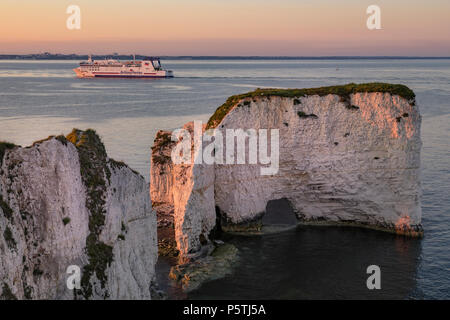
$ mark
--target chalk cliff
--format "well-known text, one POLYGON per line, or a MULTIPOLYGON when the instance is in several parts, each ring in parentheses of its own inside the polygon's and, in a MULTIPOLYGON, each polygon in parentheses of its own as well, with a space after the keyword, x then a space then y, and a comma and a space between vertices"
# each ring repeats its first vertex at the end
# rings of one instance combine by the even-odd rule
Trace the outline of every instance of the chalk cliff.
MULTIPOLYGON (((279 169, 274 175, 261 175, 261 164, 190 164, 188 169, 181 169, 187 165, 170 164, 170 169, 161 173, 160 164, 154 161, 158 153, 152 155, 151 189, 163 191, 158 199, 174 206, 176 236, 181 255, 199 250, 201 239, 208 241, 208 233, 219 225, 211 222, 217 213, 221 229, 233 231, 259 230, 269 200, 287 199, 300 223, 341 224, 368 227, 411 236, 421 236, 423 232, 421 227, 420 152, 421 148, 420 129, 421 119, 413 92, 405 86, 379 83, 370 83, 307 89, 260 89, 244 94, 230 97, 211 117, 206 128, 221 132, 224 138, 226 129, 279 129, 279 169), (171 181, 161 188, 160 181, 171 181), (198 221, 209 221, 202 224, 198 221)), ((176 144, 171 142, 164 151, 169 154, 176 144)), ((233 149, 234 159, 238 156, 237 149, 233 149)))
POLYGON ((155 276, 154 269, 157 257, 156 232, 156 216, 152 210, 147 185, 144 178, 124 164, 107 157, 103 144, 93 130, 81 131, 75 129, 67 136, 50 137, 25 148, 5 144, 1 147, 0 196, 0 298, 12 299, 150 299, 155 276), (81 268, 81 290, 69 290, 66 285, 67 269, 71 264, 81 268))
MULTIPOLYGON (((194 164, 195 153, 191 153, 192 164, 173 164, 171 160, 171 152, 176 143, 171 140, 171 132, 158 131, 152 150, 151 169, 150 177, 151 181, 151 197, 153 202, 158 204, 157 209, 167 210, 173 208, 174 214, 175 235, 177 246, 183 257, 189 256, 189 254, 198 252, 207 241, 210 231, 214 228, 216 221, 214 202, 214 167, 206 164, 194 164)), ((188 122, 183 128, 194 135, 193 122, 188 122)), ((203 131, 205 127, 199 129, 203 131)))

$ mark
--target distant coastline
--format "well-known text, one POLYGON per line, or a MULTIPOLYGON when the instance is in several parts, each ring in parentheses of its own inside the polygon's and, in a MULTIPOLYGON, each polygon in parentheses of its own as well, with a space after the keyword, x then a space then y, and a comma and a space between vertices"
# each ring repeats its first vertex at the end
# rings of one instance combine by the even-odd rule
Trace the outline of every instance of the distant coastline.
MULTIPOLYGON (((433 59, 435 60, 450 59, 450 57, 404 56, 160 56, 161 59, 182 60, 351 60, 358 59, 362 60, 387 59, 399 59, 403 60, 422 59, 433 59)), ((84 60, 88 59, 88 55, 70 54, 56 54, 45 52, 47 53, 25 54, 0 54, 0 60, 84 60)), ((123 60, 128 59, 133 59, 133 55, 112 54, 107 55, 92 55, 92 59, 106 59, 110 58, 123 60)), ((136 59, 142 59, 148 56, 145 55, 136 55, 136 59)))

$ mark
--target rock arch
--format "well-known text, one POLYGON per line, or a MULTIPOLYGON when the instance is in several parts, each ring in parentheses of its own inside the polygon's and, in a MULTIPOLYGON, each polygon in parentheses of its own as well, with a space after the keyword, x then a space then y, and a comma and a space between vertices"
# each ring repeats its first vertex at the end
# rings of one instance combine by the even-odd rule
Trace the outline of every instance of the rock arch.
POLYGON ((200 164, 186 165, 163 170, 165 177, 153 177, 162 173, 156 160, 161 154, 157 152, 152 155, 151 189, 158 188, 158 181, 169 181, 168 193, 174 207, 176 237, 181 254, 198 250, 201 246, 198 240, 200 234, 205 234, 215 226, 215 208, 220 207, 222 229, 233 231, 254 231, 259 228, 268 202, 284 198, 289 200, 298 219, 304 223, 347 224, 373 228, 413 236, 422 235, 420 196, 420 129, 421 117, 414 101, 414 93, 406 86, 374 83, 307 89, 282 90, 278 89, 260 89, 246 94, 230 97, 225 104, 218 108, 207 124, 206 129, 214 129, 225 135, 226 129, 279 129, 279 169, 275 175, 260 175, 260 164, 200 164))
POLYGON ((278 199, 267 201, 266 209, 262 217, 262 226, 278 225, 287 226, 292 226, 297 225, 298 219, 294 211, 290 202, 287 198, 282 198, 278 199))

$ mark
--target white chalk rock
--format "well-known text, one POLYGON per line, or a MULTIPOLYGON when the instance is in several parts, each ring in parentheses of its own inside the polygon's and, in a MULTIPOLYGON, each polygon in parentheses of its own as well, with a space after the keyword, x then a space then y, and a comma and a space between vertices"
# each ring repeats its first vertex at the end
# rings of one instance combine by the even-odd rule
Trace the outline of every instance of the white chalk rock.
POLYGON ((404 85, 368 84, 295 90, 259 89, 250 93, 232 97, 212 115, 207 127, 226 138, 228 129, 254 130, 260 136, 259 128, 268 130, 269 149, 266 153, 271 154, 271 128, 279 131, 279 153, 273 174, 263 175, 261 169, 269 167, 260 161, 255 164, 249 163, 249 143, 240 149, 245 151, 245 164, 237 164, 238 149, 228 150, 224 141, 223 156, 224 163, 180 165, 172 165, 168 156, 163 166, 155 160, 162 155, 168 155, 178 144, 166 144, 152 155, 152 200, 158 199, 173 207, 177 242, 182 255, 200 250, 198 236, 204 236, 215 227, 215 207, 219 213, 222 229, 226 231, 259 231, 268 202, 272 200, 287 199, 300 223, 343 224, 367 227, 413 236, 421 236, 423 232, 421 225, 420 153, 421 147, 420 131, 421 117, 414 101, 414 93, 404 85), (227 152, 234 156, 234 164, 226 163, 227 152))
MULTIPOLYGON (((156 232, 156 218, 150 203, 148 189, 144 178, 125 165, 106 157, 103 145, 97 145, 98 149, 86 147, 87 153, 79 152, 84 146, 83 141, 77 146, 61 137, 45 140, 26 148, 16 147, 5 152, 0 173, 1 206, 0 211, 0 297, 7 299, 74 299, 74 291, 67 288, 67 268, 71 265, 79 266, 82 273, 82 288, 76 291, 77 298, 96 299, 150 299, 150 288, 155 278, 154 268, 157 257, 156 232), (91 175, 87 178, 86 173, 90 170, 91 175)), ((96 143, 101 142, 91 129, 89 135, 83 136, 84 132, 78 131, 79 139, 94 139, 96 143)))
MULTIPOLYGON (((158 203, 158 208, 174 208, 175 237, 178 249, 182 257, 187 257, 192 253, 198 252, 208 239, 209 232, 214 228, 216 221, 214 198, 214 166, 202 163, 196 164, 195 157, 199 155, 193 152, 189 155, 190 163, 172 163, 171 154, 176 143, 171 141, 171 132, 159 131, 152 149, 151 170, 151 181, 150 185, 152 201, 158 203)), ((194 128, 193 123, 189 122, 183 128, 194 137, 194 128)), ((203 133, 204 127, 199 129, 203 133)))
POLYGON ((247 99, 250 103, 246 106, 236 107, 226 115, 217 130, 236 129, 279 129, 279 171, 274 175, 261 175, 261 165, 215 165, 215 201, 228 223, 238 224, 258 218, 264 213, 268 201, 287 198, 300 221, 311 221, 342 222, 391 229, 407 220, 411 227, 419 226, 421 222, 420 189, 420 117, 417 107, 410 104, 406 99, 386 93, 357 93, 351 95, 351 101, 346 102, 336 95, 298 97, 296 104, 293 98, 277 97, 263 97, 255 100, 247 99))

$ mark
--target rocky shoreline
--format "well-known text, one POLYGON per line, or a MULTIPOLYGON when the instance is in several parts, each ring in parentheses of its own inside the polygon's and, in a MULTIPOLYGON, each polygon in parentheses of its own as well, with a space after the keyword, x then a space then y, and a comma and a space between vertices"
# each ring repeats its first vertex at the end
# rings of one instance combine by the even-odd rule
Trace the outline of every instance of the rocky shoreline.
MULTIPOLYGON (((188 164, 176 164, 171 161, 171 154, 184 140, 172 141, 170 131, 158 131, 152 148, 151 179, 152 201, 173 208, 174 240, 179 251, 180 263, 208 250, 213 242, 216 231, 253 235, 258 235, 290 229, 292 226, 264 227, 263 220, 269 202, 283 198, 289 203, 298 224, 352 226, 374 229, 411 237, 422 237, 420 196, 420 131, 421 117, 415 102, 415 94, 406 86, 381 83, 369 83, 306 89, 258 89, 252 92, 230 97, 211 117, 199 132, 204 137, 208 129, 214 130, 212 135, 226 136, 226 130, 247 130, 263 128, 279 130, 280 140, 279 170, 276 175, 260 176, 260 165, 243 164, 235 165, 220 163, 207 164, 197 161, 199 154, 195 149, 196 128, 194 122, 186 123, 182 128, 193 136, 191 160, 188 164)), ((172 277, 179 280, 182 276, 175 271, 172 277)), ((235 160, 238 156, 236 149, 230 152, 235 160)))
POLYGON ((158 254, 160 258, 164 257, 171 267, 168 275, 169 281, 173 281, 180 285, 181 289, 187 293, 197 289, 204 283, 210 281, 221 278, 232 273, 232 269, 238 261, 238 251, 236 247, 219 240, 215 240, 201 250, 192 255, 181 257, 177 245, 175 238, 173 214, 173 208, 163 204, 157 204, 152 207, 157 213, 158 237, 158 254))
MULTIPOLYGON (((151 157, 150 188, 143 177, 123 163, 109 158, 101 139, 94 130, 74 130, 66 136, 51 136, 24 148, 3 141, 0 145, 0 299, 163 299, 167 296, 157 288, 155 270, 158 256, 170 258, 172 262, 169 277, 188 292, 198 289, 203 283, 229 275, 239 260, 238 248, 221 240, 221 232, 244 234, 250 236, 290 230, 298 224, 355 226, 391 232, 408 237, 423 237, 421 221, 420 156, 421 144, 420 133, 421 117, 412 91, 405 86, 378 83, 305 89, 262 89, 229 98, 202 127, 196 129, 194 121, 183 126, 186 132, 203 137, 207 129, 226 137, 226 130, 270 129, 279 132, 279 156, 277 174, 261 175, 261 164, 198 163, 198 153, 191 153, 191 163, 172 163, 172 152, 182 141, 171 141, 172 132, 160 131, 156 134, 151 157), (268 203, 282 199, 287 202, 295 219, 295 224, 266 225, 268 203), (77 265, 82 272, 79 289, 69 291, 66 286, 67 267, 77 265)), ((233 146, 231 154, 237 159, 239 152, 233 146)))

